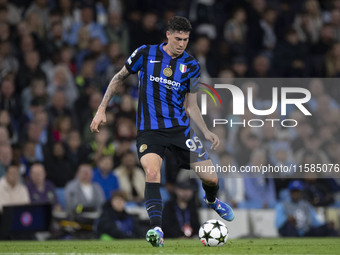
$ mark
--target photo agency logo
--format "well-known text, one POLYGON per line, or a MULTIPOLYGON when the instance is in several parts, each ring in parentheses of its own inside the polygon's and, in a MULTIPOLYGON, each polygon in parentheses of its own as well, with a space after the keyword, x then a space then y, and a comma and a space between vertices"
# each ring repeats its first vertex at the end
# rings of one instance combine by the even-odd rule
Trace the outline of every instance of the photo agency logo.
POLYGON ((220 125, 227 125, 231 127, 236 126, 262 127, 265 122, 270 122, 272 126, 279 124, 283 127, 294 127, 298 125, 298 120, 290 118, 287 118, 288 112, 288 107, 294 106, 306 116, 312 116, 311 112, 304 105, 309 102, 311 98, 311 94, 308 89, 300 87, 271 87, 271 106, 266 109, 256 109, 254 102, 254 93, 252 87, 248 87, 245 94, 240 88, 235 85, 229 84, 215 84, 212 86, 201 82, 199 89, 203 91, 201 95, 201 111, 202 115, 208 115, 208 110, 207 95, 209 95, 216 107, 219 105, 216 100, 216 97, 222 107, 226 107, 221 100, 222 93, 231 93, 232 101, 232 115, 241 117, 237 120, 229 119, 213 118, 213 127, 220 125), (247 119, 242 119, 247 109, 253 116, 258 116, 257 118, 247 119), (278 109, 281 118, 270 118, 278 109))

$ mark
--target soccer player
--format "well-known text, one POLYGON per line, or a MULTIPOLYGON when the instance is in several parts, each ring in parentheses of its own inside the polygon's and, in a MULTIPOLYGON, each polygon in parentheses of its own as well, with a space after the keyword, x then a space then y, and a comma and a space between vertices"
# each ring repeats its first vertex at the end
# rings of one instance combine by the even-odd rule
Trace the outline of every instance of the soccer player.
MULTIPOLYGON (((194 121, 206 139, 212 143, 211 149, 215 149, 220 143, 219 138, 209 130, 204 122, 197 104, 198 81, 200 74, 199 62, 185 52, 189 39, 190 32, 192 28, 190 22, 184 17, 174 16, 169 21, 166 35, 169 42, 158 45, 143 45, 133 52, 126 62, 124 67, 112 78, 90 127, 92 132, 99 132, 98 127, 106 122, 105 110, 111 97, 116 93, 123 80, 131 74, 138 72, 139 82, 139 95, 137 115, 137 127, 138 131, 136 139, 139 159, 146 175, 145 196, 145 204, 152 228, 146 233, 146 240, 156 247, 163 247, 163 233, 161 229, 162 203, 160 192, 160 171, 166 147, 180 158, 190 164, 192 168, 196 166, 212 166, 211 161, 201 142, 194 132, 190 132, 189 117, 194 121)), ((202 181, 203 188, 206 193, 205 200, 209 207, 213 208, 224 220, 231 221, 235 218, 232 208, 215 197, 219 188, 217 173, 206 173, 202 172, 196 173, 202 181)))

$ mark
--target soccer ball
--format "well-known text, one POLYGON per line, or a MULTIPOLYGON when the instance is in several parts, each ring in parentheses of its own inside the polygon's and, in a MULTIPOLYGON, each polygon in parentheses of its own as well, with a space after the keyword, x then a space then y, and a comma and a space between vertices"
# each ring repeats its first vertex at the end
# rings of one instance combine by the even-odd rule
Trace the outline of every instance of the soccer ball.
POLYGON ((198 233, 200 240, 203 244, 205 246, 223 246, 227 241, 229 232, 225 224, 221 221, 215 219, 211 219, 202 224, 200 228, 198 233))

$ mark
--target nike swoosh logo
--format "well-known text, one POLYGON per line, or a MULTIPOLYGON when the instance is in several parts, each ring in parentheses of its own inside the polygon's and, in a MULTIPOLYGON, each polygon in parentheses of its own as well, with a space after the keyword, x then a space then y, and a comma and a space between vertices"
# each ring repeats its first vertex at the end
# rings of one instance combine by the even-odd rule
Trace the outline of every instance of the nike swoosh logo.
POLYGON ((151 206, 145 209, 147 210, 147 211, 152 208, 156 206, 154 205, 152 206, 151 206))
POLYGON ((206 152, 205 152, 201 154, 199 154, 199 157, 203 157, 201 156, 205 155, 206 152))
POLYGON ((150 63, 159 63, 161 61, 158 61, 150 60, 150 63))

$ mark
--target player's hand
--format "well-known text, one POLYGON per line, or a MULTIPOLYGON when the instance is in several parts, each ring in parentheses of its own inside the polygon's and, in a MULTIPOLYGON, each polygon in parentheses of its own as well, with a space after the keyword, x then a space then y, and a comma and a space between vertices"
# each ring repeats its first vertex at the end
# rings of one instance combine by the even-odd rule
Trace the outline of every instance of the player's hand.
POLYGON ((220 141, 217 135, 213 133, 210 131, 208 131, 205 135, 205 139, 211 142, 212 143, 210 149, 214 150, 220 145, 220 141))
POLYGON ((101 109, 98 109, 98 110, 91 123, 90 128, 91 132, 99 132, 99 126, 106 124, 106 117, 105 110, 101 109))

